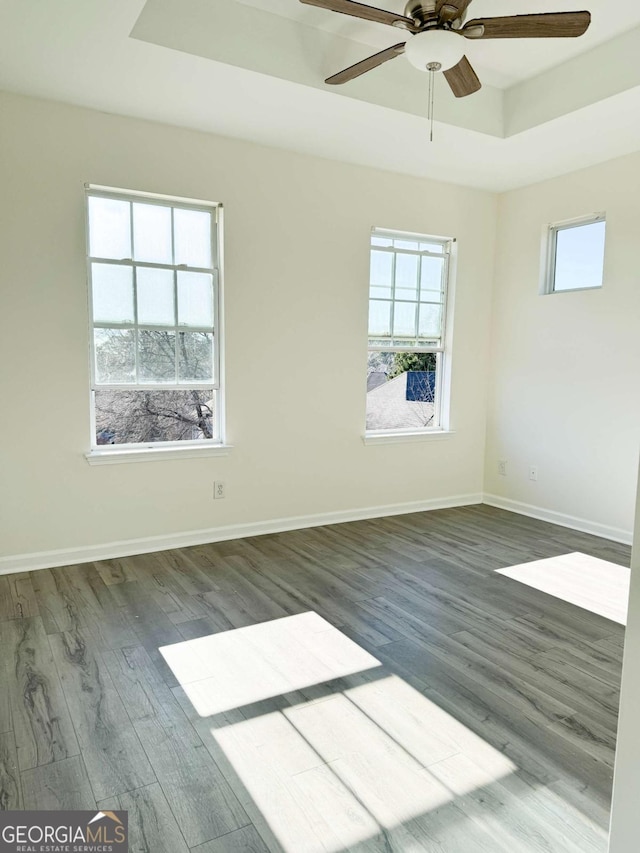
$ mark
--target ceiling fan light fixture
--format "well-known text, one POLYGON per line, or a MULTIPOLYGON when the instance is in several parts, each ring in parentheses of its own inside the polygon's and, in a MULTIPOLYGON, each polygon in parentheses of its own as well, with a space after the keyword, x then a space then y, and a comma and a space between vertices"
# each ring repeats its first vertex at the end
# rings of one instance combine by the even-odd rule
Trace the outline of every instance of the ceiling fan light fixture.
POLYGON ((465 52, 465 42, 455 31, 436 29, 425 31, 412 36, 406 44, 405 54, 410 63, 420 71, 437 70, 446 71, 459 63, 465 52))

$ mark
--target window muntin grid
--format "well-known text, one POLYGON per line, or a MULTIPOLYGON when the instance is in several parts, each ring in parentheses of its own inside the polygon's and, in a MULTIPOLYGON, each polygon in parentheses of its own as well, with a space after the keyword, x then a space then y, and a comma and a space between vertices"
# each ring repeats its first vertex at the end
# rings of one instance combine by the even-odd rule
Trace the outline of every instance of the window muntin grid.
MULTIPOLYGON (((368 386, 372 367, 382 355, 383 363, 395 360, 402 354, 433 354, 435 366, 429 368, 431 379, 425 374, 414 374, 413 380, 425 381, 424 394, 419 394, 420 400, 413 402, 415 395, 408 386, 405 401, 389 400, 389 416, 374 417, 372 393, 379 403, 380 386, 377 379, 367 393, 367 434, 383 433, 424 432, 443 429, 445 357, 445 338, 449 267, 452 239, 373 229, 370 250, 369 324, 368 333, 368 386)), ((388 379, 415 368, 400 368, 396 364, 392 373, 387 373, 388 379)))
POLYGON ((148 389, 219 388, 219 344, 216 332, 218 307, 217 232, 217 207, 125 194, 89 190, 87 194, 89 271, 92 335, 92 389, 137 386, 148 389), (99 357, 99 344, 107 339, 121 338, 123 358, 115 371, 106 370, 99 357), (149 357, 161 339, 165 350, 162 369, 149 370, 149 357), (197 371, 184 370, 198 335, 200 354, 197 371), (173 368, 166 363, 171 349, 173 353, 173 368))
POLYGON ((223 444, 224 400, 220 385, 221 326, 219 268, 221 216, 221 204, 163 197, 87 185, 87 238, 90 332, 92 447, 111 444, 110 450, 137 448, 177 448, 197 444, 223 444), (116 378, 99 375, 94 335, 111 335, 127 337, 116 378), (151 350, 161 339, 168 348, 168 364, 148 372, 141 354, 144 347, 151 350), (109 207, 116 220, 106 234, 96 229, 91 205, 102 203, 109 207), (114 289, 101 300, 99 276, 111 277, 114 289), (112 421, 116 410, 119 441, 104 426, 112 421), (141 411, 139 400, 146 401, 141 411))
POLYGON ((372 233, 369 302, 369 348, 405 348, 429 351, 442 350, 446 307, 446 291, 450 240, 385 232, 374 229, 372 233))

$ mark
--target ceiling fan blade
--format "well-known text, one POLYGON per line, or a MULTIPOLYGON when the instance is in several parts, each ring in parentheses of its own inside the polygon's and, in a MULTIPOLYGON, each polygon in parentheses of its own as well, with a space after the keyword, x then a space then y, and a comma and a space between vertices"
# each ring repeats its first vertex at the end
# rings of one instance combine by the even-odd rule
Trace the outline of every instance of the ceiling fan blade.
POLYGON ((507 38, 577 37, 583 35, 589 26, 592 15, 587 11, 531 14, 503 17, 479 18, 468 21, 459 32, 468 38, 488 39, 507 38))
POLYGON ((336 12, 379 23, 403 27, 414 32, 418 29, 413 19, 400 14, 376 8, 350 0, 299 0, 303 3, 336 12))
POLYGON ((463 15, 471 1, 472 0, 437 0, 436 7, 436 14, 440 23, 447 22, 455 20, 463 15))
POLYGON ((326 79, 325 83, 332 85, 342 84, 351 80, 404 53, 405 47, 405 43, 399 43, 351 66, 326 79))
POLYGON ((446 79, 455 97, 459 98, 467 96, 477 91, 481 88, 481 83, 465 55, 459 63, 451 68, 443 72, 446 79))

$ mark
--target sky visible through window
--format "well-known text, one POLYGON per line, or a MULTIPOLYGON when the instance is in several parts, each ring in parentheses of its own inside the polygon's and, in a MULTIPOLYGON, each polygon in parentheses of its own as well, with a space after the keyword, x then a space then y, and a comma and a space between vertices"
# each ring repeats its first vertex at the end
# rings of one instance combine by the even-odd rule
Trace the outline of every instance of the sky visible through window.
POLYGON ((572 227, 558 229, 556 236, 555 277, 553 289, 555 292, 602 287, 605 235, 605 220, 572 227))

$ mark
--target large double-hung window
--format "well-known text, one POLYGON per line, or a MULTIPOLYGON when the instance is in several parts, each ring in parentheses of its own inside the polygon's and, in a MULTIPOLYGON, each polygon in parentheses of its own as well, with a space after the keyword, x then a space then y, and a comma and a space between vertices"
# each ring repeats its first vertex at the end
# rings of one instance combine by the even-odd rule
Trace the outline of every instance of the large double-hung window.
POLYGON ((371 238, 366 426, 368 433, 413 432, 435 430, 443 428, 443 382, 446 347, 446 313, 451 239, 373 229, 371 238))
POLYGON ((177 442, 221 443, 221 414, 219 316, 219 205, 87 188, 89 289, 90 293, 93 445, 155 446, 172 445, 177 442))

